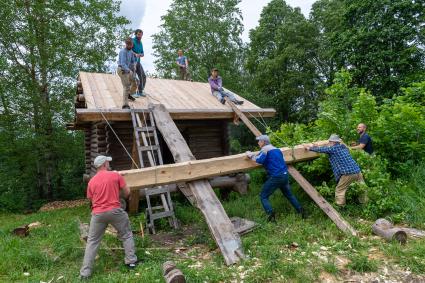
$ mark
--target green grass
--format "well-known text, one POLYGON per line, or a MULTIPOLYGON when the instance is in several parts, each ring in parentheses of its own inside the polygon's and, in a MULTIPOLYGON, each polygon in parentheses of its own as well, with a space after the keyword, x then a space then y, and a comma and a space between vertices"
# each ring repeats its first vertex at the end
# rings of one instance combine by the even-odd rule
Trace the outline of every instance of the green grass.
MULTIPOLYGON (((396 264, 417 274, 425 274, 425 240, 409 241, 404 247, 394 243, 387 243, 371 235, 370 222, 360 221, 348 212, 344 212, 344 217, 361 233, 360 238, 354 238, 344 235, 304 193, 296 189, 294 191, 306 208, 310 217, 306 220, 301 220, 280 192, 276 192, 270 199, 278 215, 277 224, 271 224, 266 222, 258 197, 260 186, 254 182, 251 187, 248 195, 242 197, 233 192, 223 204, 229 216, 238 216, 256 221, 259 225, 255 230, 241 238, 247 259, 239 264, 227 268, 211 236, 200 212, 183 201, 175 201, 176 215, 183 225, 196 225, 198 233, 185 237, 179 245, 185 246, 188 250, 186 255, 177 254, 174 250, 155 249, 158 245, 149 237, 142 239, 135 235, 138 257, 145 261, 132 272, 123 268, 123 250, 100 250, 91 282, 163 282, 161 264, 167 260, 174 260, 190 282, 229 282, 233 280, 248 282, 316 282, 323 271, 337 277, 342 275, 341 268, 359 273, 378 271, 384 264, 389 268, 396 264), (349 262, 344 268, 337 265, 337 257, 346 258, 349 262), (383 258, 377 259, 367 257, 378 253, 383 258)), ((79 236, 77 221, 89 222, 90 216, 87 206, 26 215, 10 214, 0 214, 0 282, 49 282, 78 282, 78 274, 84 252, 79 236), (36 221, 42 222, 42 226, 32 230, 27 238, 13 237, 10 232, 16 227, 36 221), (62 280, 56 281, 62 275, 62 280)), ((110 235, 106 235, 101 246, 108 247, 121 247, 120 241, 110 235)), ((171 230, 164 221, 157 229, 163 232, 180 233, 171 230)), ((138 230, 139 215, 131 218, 133 230, 138 230)), ((253 181, 261 179, 258 173, 254 172, 253 181)))

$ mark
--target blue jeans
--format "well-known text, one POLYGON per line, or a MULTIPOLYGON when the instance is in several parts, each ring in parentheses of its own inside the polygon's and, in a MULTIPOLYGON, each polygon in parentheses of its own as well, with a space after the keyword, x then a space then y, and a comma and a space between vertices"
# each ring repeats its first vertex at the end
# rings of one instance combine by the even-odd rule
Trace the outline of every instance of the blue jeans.
POLYGON ((269 177, 267 181, 263 184, 262 190, 260 194, 260 199, 263 207, 267 214, 271 214, 273 211, 269 198, 275 191, 275 190, 279 188, 283 194, 288 200, 295 209, 299 214, 301 212, 302 208, 298 201, 292 193, 290 188, 289 181, 288 173, 277 176, 269 177))
POLYGON ((227 96, 232 102, 236 102, 237 100, 234 94, 235 93, 233 93, 229 91, 225 90, 223 91, 214 91, 213 94, 219 101, 223 98, 227 96))

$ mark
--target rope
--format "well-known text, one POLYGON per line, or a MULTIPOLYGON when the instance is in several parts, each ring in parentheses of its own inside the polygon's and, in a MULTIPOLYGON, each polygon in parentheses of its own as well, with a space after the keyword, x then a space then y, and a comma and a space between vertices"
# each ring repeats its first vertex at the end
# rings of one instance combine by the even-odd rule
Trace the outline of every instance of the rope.
POLYGON ((109 122, 106 118, 104 114, 101 109, 96 106, 97 110, 99 110, 103 118, 109 127, 112 131, 115 136, 125 151, 133 163, 136 167, 138 170, 139 168, 139 167, 130 154, 127 150, 126 148, 117 134, 114 130, 109 122))

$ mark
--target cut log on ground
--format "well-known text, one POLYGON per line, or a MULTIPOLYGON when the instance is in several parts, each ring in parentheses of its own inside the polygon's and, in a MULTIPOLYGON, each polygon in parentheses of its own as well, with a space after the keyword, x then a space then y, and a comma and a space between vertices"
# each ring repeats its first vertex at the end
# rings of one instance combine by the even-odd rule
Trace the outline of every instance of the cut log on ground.
POLYGON ((337 211, 328 203, 310 183, 291 165, 288 165, 288 171, 295 180, 303 189, 313 200, 328 216, 337 226, 340 229, 346 233, 350 234, 353 236, 357 236, 357 232, 349 223, 345 221, 337 211))
POLYGON ((171 261, 168 261, 163 264, 163 275, 166 283, 185 283, 186 281, 184 276, 182 272, 178 269, 176 267, 175 263, 171 261))
POLYGON ((405 244, 407 240, 407 233, 400 228, 394 227, 392 223, 390 221, 380 218, 382 219, 377 219, 373 225, 372 224, 372 229, 373 233, 383 238, 389 242, 394 240, 397 241, 402 244, 405 244))
MULTIPOLYGON (((243 256, 242 245, 239 235, 234 231, 234 227, 208 181, 206 180, 197 180, 186 184, 187 190, 184 195, 190 194, 193 196, 194 202, 201 211, 205 218, 209 228, 217 244, 221 251, 227 265, 233 264, 239 261, 243 256)), ((158 129, 161 133, 176 162, 187 162, 195 159, 182 135, 173 121, 166 108, 162 105, 154 105, 152 110, 156 123, 158 129)), ((173 178, 173 183, 176 183, 176 178, 173 178)), ((142 175, 144 179, 146 175, 142 175)))
POLYGON ((25 225, 14 229, 12 232, 12 234, 17 235, 15 236, 25 237, 29 235, 29 225, 25 225))
MULTIPOLYGON (((126 170, 120 172, 126 181, 127 185, 133 190, 140 188, 175 183, 185 182, 218 176, 221 176, 261 167, 262 166, 247 158, 245 154, 233 155, 200 160, 192 160, 175 161, 179 163, 158 166, 140 169, 126 170)), ((305 150, 304 146, 300 145, 291 148, 287 147, 281 148, 285 158, 286 163, 290 164, 303 161, 315 159, 319 156, 317 153, 305 150)), ((316 143, 321 146, 328 144, 328 141, 321 141, 316 143)), ((179 158, 179 148, 170 148, 171 152, 176 151, 179 158)), ((173 136, 167 139, 174 140, 173 136)))

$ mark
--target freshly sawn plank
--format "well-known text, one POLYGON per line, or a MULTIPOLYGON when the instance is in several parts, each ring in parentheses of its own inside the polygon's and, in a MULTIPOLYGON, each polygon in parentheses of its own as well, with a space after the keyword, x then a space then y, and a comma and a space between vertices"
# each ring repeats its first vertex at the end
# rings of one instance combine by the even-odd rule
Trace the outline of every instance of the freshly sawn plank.
MULTIPOLYGON (((194 160, 194 157, 184 159, 178 158, 181 151, 175 144, 171 144, 170 152, 175 152, 177 157, 178 163, 140 169, 136 169, 121 171, 128 185, 132 189, 136 189, 150 186, 184 182, 196 180, 238 172, 247 171, 261 166, 249 159, 247 159, 245 154, 240 154, 214 158, 199 160, 194 160)), ((292 148, 286 147, 280 149, 284 155, 287 164, 314 159, 320 156, 316 153, 311 151, 306 151, 301 144, 292 148)), ((167 140, 177 140, 178 138, 171 133, 167 135, 167 140)), ((315 143, 319 145, 327 145, 327 140, 315 143)))

